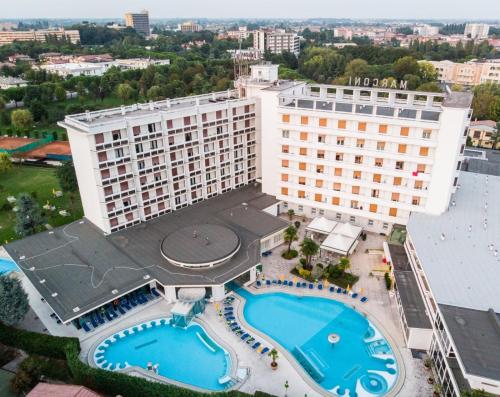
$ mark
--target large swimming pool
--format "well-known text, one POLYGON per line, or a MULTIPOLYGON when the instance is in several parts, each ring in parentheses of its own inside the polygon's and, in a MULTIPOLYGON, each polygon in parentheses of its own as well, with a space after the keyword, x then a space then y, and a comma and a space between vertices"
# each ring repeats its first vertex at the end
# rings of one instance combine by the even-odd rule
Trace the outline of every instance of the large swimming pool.
POLYGON ((13 271, 18 271, 19 269, 15 263, 15 262, 9 259, 5 258, 0 258, 0 274, 8 274, 12 272, 13 271))
POLYGON ((158 365, 158 374, 167 378, 186 384, 213 391, 222 390, 230 386, 231 361, 229 353, 215 342, 199 324, 192 323, 185 329, 170 326, 169 317, 146 322, 122 331, 104 340, 96 349, 94 353, 94 362, 101 368, 111 370, 123 369, 130 366, 135 366, 147 369, 149 363, 153 366, 158 365))
POLYGON ((248 324, 272 338, 291 353, 313 380, 334 395, 354 397, 384 396, 393 386, 397 379, 397 366, 395 357, 388 342, 382 335, 362 314, 340 302, 325 298, 300 296, 284 293, 268 293, 255 295, 241 289, 237 292, 245 298, 244 317, 248 324), (328 337, 334 333, 340 338, 337 343, 331 344, 328 337))

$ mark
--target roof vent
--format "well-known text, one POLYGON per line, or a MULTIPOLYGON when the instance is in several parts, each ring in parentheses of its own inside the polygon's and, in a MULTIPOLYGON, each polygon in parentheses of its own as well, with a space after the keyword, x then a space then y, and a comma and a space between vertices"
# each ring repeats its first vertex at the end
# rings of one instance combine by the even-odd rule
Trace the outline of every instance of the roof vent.
POLYGON ((44 284, 46 281, 46 279, 43 279, 39 281, 40 284, 44 284))
POLYGON ((148 274, 147 274, 143 276, 143 279, 146 280, 150 279, 150 275, 148 274))
POLYGON ((22 255, 22 257, 21 255, 19 259, 24 260, 26 258, 25 255, 22 255))
POLYGON ((118 292, 118 290, 116 289, 114 289, 111 291, 113 295, 116 295, 118 292))
POLYGON ((77 305, 77 307, 73 308, 73 312, 76 313, 80 311, 80 309, 77 305))
POLYGON ((445 234, 443 233, 442 232, 440 237, 443 242, 445 239, 445 234))
POLYGON ((55 298, 56 296, 57 298, 58 294, 59 293, 55 292, 50 295, 55 298))

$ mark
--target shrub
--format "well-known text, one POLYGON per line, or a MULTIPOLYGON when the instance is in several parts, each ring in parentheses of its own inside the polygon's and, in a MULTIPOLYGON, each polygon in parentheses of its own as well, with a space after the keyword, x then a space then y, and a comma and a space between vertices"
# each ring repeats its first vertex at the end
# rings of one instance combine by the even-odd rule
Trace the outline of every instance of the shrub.
POLYGON ((294 224, 295 228, 298 229, 300 228, 301 222, 299 221, 295 221, 294 224))
POLYGON ((309 280, 311 277, 311 272, 312 271, 301 268, 300 270, 299 268, 299 275, 303 278, 307 280, 309 280))
POLYGON ((387 290, 390 290, 392 286, 392 281, 388 272, 387 272, 384 274, 385 282, 387 290))
POLYGON ((302 267, 307 264, 306 260, 305 258, 301 258, 300 257, 299 262, 302 267))
POLYGON ((317 263, 316 266, 321 269, 325 268, 323 267, 325 266, 321 263, 317 263))
POLYGON ((298 255, 298 251, 293 249, 292 249, 289 251, 286 250, 281 253, 282 258, 289 260, 296 258, 298 255))

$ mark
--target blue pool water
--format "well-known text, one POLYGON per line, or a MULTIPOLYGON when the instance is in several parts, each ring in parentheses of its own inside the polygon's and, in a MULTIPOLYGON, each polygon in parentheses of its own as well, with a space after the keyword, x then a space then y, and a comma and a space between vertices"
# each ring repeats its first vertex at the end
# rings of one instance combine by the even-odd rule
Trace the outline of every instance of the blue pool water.
POLYGON ((254 295, 241 288, 238 293, 245 298, 244 316, 248 324, 268 335, 289 351, 316 382, 334 395, 355 397, 376 396, 383 396, 391 389, 397 378, 397 367, 394 355, 389 344, 381 334, 363 315, 340 302, 329 299, 316 297, 305 297, 284 293, 270 293, 254 295), (334 345, 329 344, 328 337, 331 332, 340 335, 340 341, 334 345))
POLYGON ((13 271, 18 271, 19 269, 15 263, 15 262, 9 259, 4 258, 0 258, 0 274, 8 274, 13 271))
POLYGON ((228 384, 220 384, 219 380, 231 372, 231 363, 229 354, 209 337, 205 331, 200 325, 193 323, 186 329, 176 328, 169 325, 169 319, 158 319, 132 327, 106 339, 97 348, 94 354, 94 362, 102 368, 111 370, 122 369, 128 366, 136 366, 146 369, 149 361, 154 365, 159 363, 159 375, 180 382, 209 390, 223 390, 228 384))

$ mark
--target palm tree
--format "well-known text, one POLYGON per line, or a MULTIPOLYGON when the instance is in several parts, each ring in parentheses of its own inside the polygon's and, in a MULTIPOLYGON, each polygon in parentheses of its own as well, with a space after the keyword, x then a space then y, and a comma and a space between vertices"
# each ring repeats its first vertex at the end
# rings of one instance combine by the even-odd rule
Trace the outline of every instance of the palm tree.
POLYGON ((287 214, 289 217, 290 221, 292 220, 294 215, 295 215, 295 213, 293 209, 289 209, 287 212, 287 214))
POLYGON ((301 253, 305 256, 307 268, 310 269, 312 268, 311 264, 312 256, 314 256, 319 250, 319 245, 313 240, 309 238, 305 238, 301 244, 301 253))
POLYGON ((268 354, 268 356, 272 358, 271 366, 274 368, 278 367, 277 366, 277 364, 276 360, 278 357, 278 352, 277 350, 273 348, 268 354))
POLYGON ((343 272, 350 268, 350 262, 349 258, 345 257, 343 257, 339 260, 338 267, 342 269, 343 272))
POLYGON ((288 244, 288 248, 287 253, 290 253, 291 249, 291 245, 293 241, 297 241, 298 239, 298 231, 292 224, 285 229, 284 234, 284 241, 288 244))

